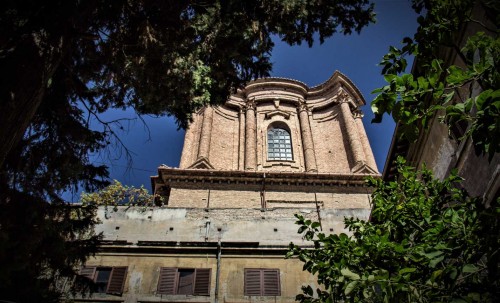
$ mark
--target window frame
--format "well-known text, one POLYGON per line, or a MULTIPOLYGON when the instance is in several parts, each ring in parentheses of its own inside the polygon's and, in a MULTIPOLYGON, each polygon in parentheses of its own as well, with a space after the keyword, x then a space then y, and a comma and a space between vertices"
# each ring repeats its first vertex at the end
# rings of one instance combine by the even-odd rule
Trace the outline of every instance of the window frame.
POLYGON ((123 292, 128 270, 128 266, 114 266, 116 267, 108 266, 84 266, 80 271, 80 275, 90 280, 95 284, 97 284, 97 279, 100 271, 109 270, 110 268, 110 273, 105 287, 105 291, 101 291, 96 293, 103 293, 108 294, 121 295, 123 292))
POLYGON ((166 295, 175 295, 198 296, 210 296, 211 287, 211 268, 196 268, 174 267, 160 267, 157 288, 157 294, 166 295), (180 275, 181 271, 190 271, 193 270, 192 285, 191 293, 179 293, 179 289, 180 275))
POLYGON ((273 124, 275 123, 269 125, 267 130, 266 137, 266 143, 267 148, 266 152, 267 156, 267 161, 286 161, 290 162, 294 161, 293 146, 292 138, 290 130, 286 124, 273 124), (281 134, 277 133, 279 131, 283 132, 281 134), (275 145, 279 145, 276 148, 275 145), (285 142, 288 140, 290 142, 285 142), (269 137, 272 136, 272 138, 269 137), (280 137, 283 136, 283 138, 280 137))
POLYGON ((244 268, 244 296, 281 296, 281 291, 280 270, 276 268, 244 268))

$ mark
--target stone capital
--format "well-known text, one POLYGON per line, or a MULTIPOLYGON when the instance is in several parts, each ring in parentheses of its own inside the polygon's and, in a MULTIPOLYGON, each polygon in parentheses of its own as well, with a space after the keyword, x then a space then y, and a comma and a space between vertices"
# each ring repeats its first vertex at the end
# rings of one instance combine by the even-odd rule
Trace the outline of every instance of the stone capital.
POLYGON ((364 114, 361 109, 356 109, 355 111, 354 109, 353 115, 354 119, 362 119, 364 116, 364 114))
POLYGON ((256 108, 256 104, 255 99, 248 99, 246 102, 246 104, 245 109, 248 110, 255 110, 256 108))
POLYGON ((337 93, 336 96, 337 101, 340 103, 347 103, 352 102, 352 98, 344 89, 340 88, 337 93))
POLYGON ((306 111, 309 111, 309 109, 304 99, 299 99, 298 108, 297 106, 298 112, 306 111))

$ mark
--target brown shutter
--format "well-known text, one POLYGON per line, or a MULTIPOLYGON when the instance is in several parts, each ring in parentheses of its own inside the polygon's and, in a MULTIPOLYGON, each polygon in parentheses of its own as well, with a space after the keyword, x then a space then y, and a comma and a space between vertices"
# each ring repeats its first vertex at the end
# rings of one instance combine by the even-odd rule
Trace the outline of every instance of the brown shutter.
POLYGON ((113 267, 110 276, 106 293, 115 294, 122 294, 125 280, 126 279, 127 267, 113 267))
POLYGON ((262 295, 267 296, 280 296, 280 284, 279 269, 262 269, 263 285, 263 290, 262 295))
POLYGON ((244 294, 247 296, 260 296, 262 287, 261 282, 261 270, 259 269, 245 269, 244 276, 244 294))
POLYGON ((94 281, 95 274, 96 270, 96 267, 84 267, 80 269, 79 275, 80 275, 92 281, 94 281))
POLYGON ((207 268, 203 268, 205 269, 196 269, 195 276, 194 295, 198 295, 209 296, 210 294, 210 287, 211 269, 207 268))
POLYGON ((157 293, 160 294, 168 294, 172 295, 175 294, 176 286, 176 280, 177 268, 173 268, 161 267, 160 269, 160 273, 158 282, 157 293))

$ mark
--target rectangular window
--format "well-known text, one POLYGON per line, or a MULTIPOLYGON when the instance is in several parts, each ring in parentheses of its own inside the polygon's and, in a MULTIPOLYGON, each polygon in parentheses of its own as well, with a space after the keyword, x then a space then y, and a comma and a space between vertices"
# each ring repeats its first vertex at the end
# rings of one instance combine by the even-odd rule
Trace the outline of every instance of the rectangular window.
POLYGON ((247 296, 281 296, 280 287, 280 274, 279 269, 261 269, 245 269, 244 274, 244 294, 247 296))
POLYGON ((207 268, 200 268, 196 269, 190 268, 175 268, 161 267, 158 283, 157 292, 158 294, 177 295, 189 295, 210 296, 210 287, 211 269, 207 268))
POLYGON ((127 271, 127 267, 89 267, 85 266, 80 271, 80 275, 85 277, 95 283, 96 287, 96 292, 99 293, 117 294, 121 295, 123 293, 123 289, 127 271))

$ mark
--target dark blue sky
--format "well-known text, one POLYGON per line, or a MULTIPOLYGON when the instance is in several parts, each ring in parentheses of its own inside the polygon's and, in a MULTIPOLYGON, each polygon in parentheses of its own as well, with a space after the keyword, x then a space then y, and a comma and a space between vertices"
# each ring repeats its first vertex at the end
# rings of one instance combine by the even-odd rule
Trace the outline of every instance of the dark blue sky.
MULTIPOLYGON (((377 22, 365 28, 360 35, 355 34, 348 36, 336 35, 321 45, 317 43, 311 49, 305 45, 291 47, 275 39, 276 46, 272 53, 273 69, 272 76, 296 79, 310 86, 318 85, 325 81, 337 70, 348 76, 363 94, 367 104, 363 109, 365 115, 363 119, 379 170, 382 172, 395 125, 391 117, 385 116, 382 124, 370 124, 373 117, 369 104, 374 97, 371 93, 375 88, 385 85, 378 63, 387 52, 389 45, 399 46, 403 37, 412 36, 416 28, 416 14, 412 11, 410 0, 377 0, 376 4, 377 22)), ((143 184, 150 190, 150 176, 157 174, 157 167, 162 164, 174 167, 178 166, 183 143, 184 131, 178 131, 174 119, 167 117, 159 118, 143 117, 150 131, 149 135, 142 122, 138 121, 123 125, 129 131, 120 133, 120 138, 132 153, 132 161, 129 166, 123 153, 110 151, 93 157, 95 161, 107 164, 110 168, 111 179, 116 179, 125 184, 138 187, 143 184)), ((135 117, 133 111, 111 111, 105 117, 111 120, 117 117, 135 117)), ((80 198, 76 195, 65 195, 68 200, 76 201, 80 198)))

